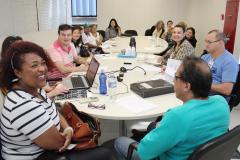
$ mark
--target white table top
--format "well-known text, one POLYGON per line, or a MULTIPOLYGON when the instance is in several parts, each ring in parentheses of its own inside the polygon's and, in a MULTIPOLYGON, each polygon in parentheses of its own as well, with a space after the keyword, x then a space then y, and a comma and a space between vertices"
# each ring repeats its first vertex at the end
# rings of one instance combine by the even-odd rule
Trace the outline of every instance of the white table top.
MULTIPOLYGON (((168 47, 168 43, 164 40, 159 38, 156 39, 151 37, 152 36, 135 36, 136 42, 136 49, 137 53, 149 53, 153 54, 154 53, 159 53, 163 51, 168 47)), ((105 52, 116 53, 120 53, 122 49, 124 49, 128 48, 130 40, 130 37, 118 37, 111 39, 103 43, 102 47, 105 52)))
MULTIPOLYGON (((139 54, 137 58, 128 59, 124 58, 116 58, 116 54, 104 55, 106 56, 98 55, 97 54, 96 58, 100 63, 99 73, 102 68, 106 71, 112 71, 119 70, 120 66, 124 66, 127 68, 132 68, 137 65, 146 69, 147 75, 144 75, 143 70, 137 68, 124 74, 123 82, 128 84, 129 93, 122 94, 117 96, 115 100, 110 99, 110 97, 106 95, 95 94, 89 93, 89 96, 95 96, 99 97, 99 101, 92 103, 101 104, 105 104, 106 108, 105 110, 96 109, 88 108, 87 103, 81 104, 77 101, 71 102, 80 110, 102 119, 121 120, 128 120, 149 118, 159 116, 165 112, 169 109, 183 103, 175 97, 175 93, 174 93, 147 98, 144 98, 144 100, 153 104, 157 104, 157 107, 140 113, 135 113, 122 106, 118 103, 115 102, 120 98, 132 95, 139 97, 141 97, 134 93, 130 89, 130 84, 134 82, 149 80, 158 77, 166 78, 164 74, 159 72, 158 68, 150 68, 153 66, 143 63, 143 57, 147 56, 139 54), (131 65, 123 65, 124 62, 131 62, 131 65)), ((117 93, 125 92, 127 88, 120 82, 118 82, 117 93)), ((95 79, 95 85, 90 89, 94 92, 99 92, 98 87, 95 86, 99 83, 98 74, 95 79)), ((115 76, 119 75, 116 72, 115 76)), ((148 56, 153 56, 152 54, 148 56)), ((131 106, 131 104, 128 105, 131 106)))

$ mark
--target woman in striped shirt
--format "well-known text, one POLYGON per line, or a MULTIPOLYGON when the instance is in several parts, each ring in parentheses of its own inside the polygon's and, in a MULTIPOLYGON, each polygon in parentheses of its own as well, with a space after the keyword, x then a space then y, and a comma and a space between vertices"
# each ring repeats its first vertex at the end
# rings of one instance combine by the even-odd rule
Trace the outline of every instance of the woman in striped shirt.
POLYGON ((0 79, 0 88, 7 88, 9 91, 5 99, 5 100, 1 116, 1 138, 2 148, 1 152, 4 159, 9 160, 15 159, 22 160, 35 159, 46 150, 64 151, 70 143, 73 132, 72 128, 67 123, 65 119, 57 111, 54 103, 47 96, 45 91, 40 89, 46 85, 46 79, 48 69, 52 64, 49 58, 47 57, 43 48, 33 43, 23 41, 18 43, 14 43, 8 51, 5 58, 1 59, 0 66, 1 70, 0 79))

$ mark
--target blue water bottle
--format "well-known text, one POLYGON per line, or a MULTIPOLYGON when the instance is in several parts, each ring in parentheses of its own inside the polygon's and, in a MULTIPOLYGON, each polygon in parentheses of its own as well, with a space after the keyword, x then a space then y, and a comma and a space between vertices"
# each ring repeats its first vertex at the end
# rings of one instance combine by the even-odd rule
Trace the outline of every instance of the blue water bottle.
POLYGON ((106 82, 107 77, 103 70, 102 70, 100 75, 99 76, 99 84, 100 84, 99 88, 100 94, 106 94, 107 93, 107 89, 106 82))

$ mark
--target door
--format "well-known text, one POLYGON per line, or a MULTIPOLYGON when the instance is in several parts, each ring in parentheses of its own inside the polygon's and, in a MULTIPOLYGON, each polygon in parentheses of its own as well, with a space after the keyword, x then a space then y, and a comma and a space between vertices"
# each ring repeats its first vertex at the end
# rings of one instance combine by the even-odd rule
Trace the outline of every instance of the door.
POLYGON ((233 53, 234 47, 235 35, 236 33, 237 21, 239 6, 239 0, 227 0, 226 10, 225 15, 224 28, 223 30, 226 35, 229 39, 228 43, 226 44, 226 48, 232 53, 233 53))

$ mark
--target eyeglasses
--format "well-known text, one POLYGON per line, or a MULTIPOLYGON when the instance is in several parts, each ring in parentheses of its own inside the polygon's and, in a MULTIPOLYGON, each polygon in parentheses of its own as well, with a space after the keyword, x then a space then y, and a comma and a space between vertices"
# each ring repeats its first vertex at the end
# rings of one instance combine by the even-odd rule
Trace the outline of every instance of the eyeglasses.
POLYGON ((105 109, 105 104, 101 105, 95 105, 91 103, 89 103, 88 106, 88 108, 96 109, 103 110, 105 109))
POLYGON ((204 42, 207 44, 211 44, 219 41, 221 40, 209 41, 208 40, 204 42))

